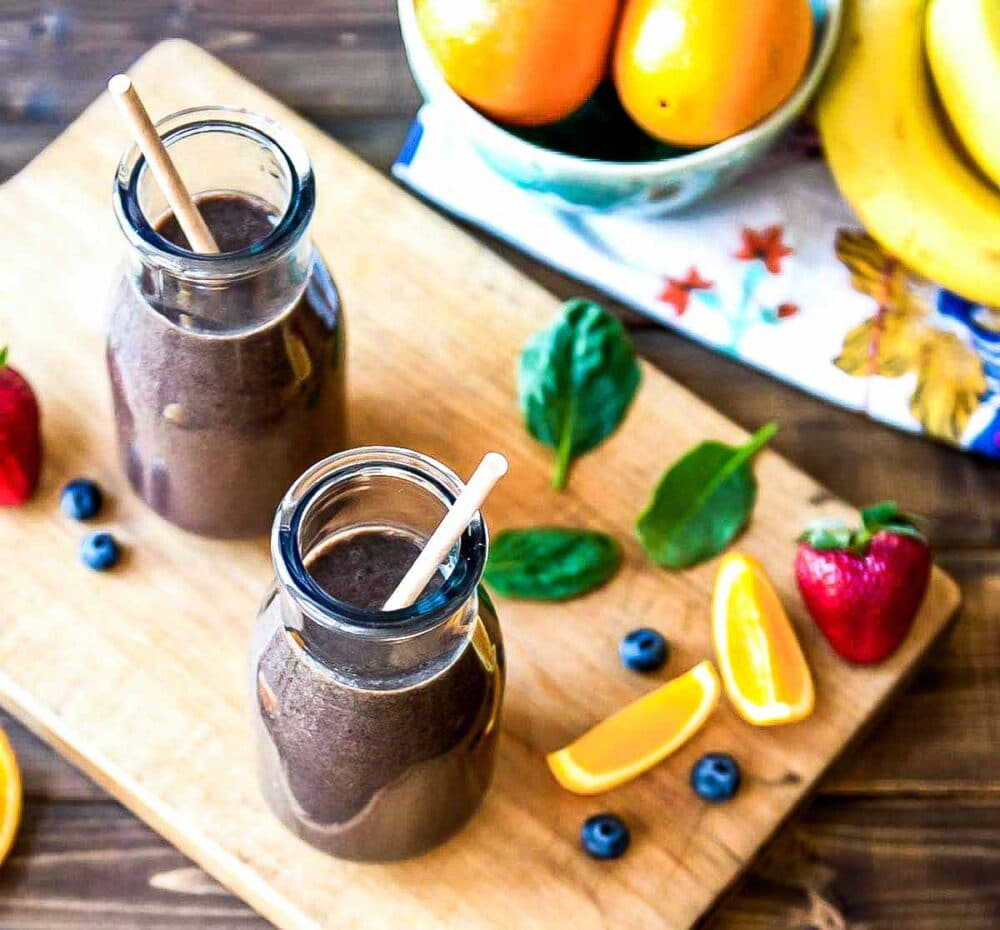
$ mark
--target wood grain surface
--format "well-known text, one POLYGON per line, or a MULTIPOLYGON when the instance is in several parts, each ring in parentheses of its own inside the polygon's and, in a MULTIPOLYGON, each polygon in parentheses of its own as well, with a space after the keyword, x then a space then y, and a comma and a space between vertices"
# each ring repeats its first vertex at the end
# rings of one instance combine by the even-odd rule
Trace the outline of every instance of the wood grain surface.
MULTIPOLYGON (((245 705, 247 629, 270 573, 265 543, 226 544, 193 539, 156 518, 128 494, 117 471, 102 357, 105 294, 119 235, 106 211, 104 172, 127 141, 106 94, 0 192, 0 228, 21 227, 17 258, 0 275, 0 319, 44 400, 48 465, 38 497, 0 527, 0 542, 21 579, 0 610, 0 701, 262 914, 284 928, 395 927, 403 917, 414 930, 445 927, 457 916, 467 928, 560 927, 567 912, 582 930, 658 925, 686 930, 707 913, 936 639, 959 602, 955 584, 937 570, 912 631, 894 657, 876 668, 849 668, 832 654, 813 625, 796 614, 819 694, 818 709, 806 723, 785 728, 753 729, 722 707, 693 742, 653 772, 604 798, 634 825, 630 855, 611 869, 588 862, 576 852, 578 824, 595 803, 562 793, 545 769, 543 757, 648 688, 648 680, 621 674, 614 644, 636 623, 661 624, 671 637, 673 675, 711 654, 708 611, 714 564, 675 574, 652 569, 631 535, 632 525, 666 463, 705 436, 739 442, 739 429, 647 365, 643 387, 624 425, 600 452, 578 462, 569 491, 558 496, 548 487, 552 454, 525 435, 514 400, 514 362, 527 337, 556 311, 555 299, 193 45, 175 40, 149 51, 132 72, 150 110, 159 114, 206 101, 227 101, 271 115, 300 135, 313 160, 319 193, 313 236, 332 263, 350 316, 348 358, 352 444, 397 444, 426 451, 468 475, 486 447, 506 452, 512 472, 490 499, 487 515, 494 527, 557 523, 606 528, 627 541, 625 565, 614 583, 570 605, 502 604, 510 670, 496 783, 480 815, 455 841, 411 863, 373 868, 333 861, 289 836, 266 810, 256 790, 245 705), (114 521, 130 555, 117 573, 68 572, 54 553, 69 551, 76 531, 53 506, 59 483, 80 472, 98 476, 115 501, 114 521), (692 802, 687 774, 695 757, 710 748, 726 748, 743 760, 745 778, 738 802, 721 807, 692 802), (49 229, 72 218, 89 229, 57 266, 42 274, 49 229)), ((790 605, 797 602, 791 570, 797 528, 823 514, 849 514, 806 476, 766 451, 756 462, 761 488, 754 520, 740 545, 762 559, 790 605)))
MULTIPOLYGON (((998 854, 968 811, 982 811, 982 825, 995 828, 1000 785, 995 748, 1000 737, 1000 610, 1000 471, 995 464, 899 433, 833 408, 624 312, 633 335, 645 357, 749 429, 773 414, 783 423, 773 446, 838 494, 859 504, 892 495, 925 514, 942 563, 963 585, 963 614, 953 634, 862 747, 822 783, 824 795, 784 837, 840 836, 834 844, 784 843, 796 868, 807 866, 807 879, 790 888, 767 877, 756 878, 721 911, 720 924, 728 928, 835 926, 946 928, 996 926, 1000 909, 998 854), (805 887, 836 907, 836 923, 826 914, 807 916, 805 887), (877 831, 856 828, 858 803, 869 817, 884 809, 877 831)), ((258 3, 192 3, 71 0, 53 5, 11 2, 0 5, 0 180, 18 170, 97 94, 111 71, 124 66, 158 38, 183 33, 214 50, 382 170, 400 149, 417 98, 402 59, 391 0, 298 0, 294 9, 275 14, 258 3), (344 88, 381 87, 390 80, 389 94, 345 97, 344 88), (342 27, 358 36, 331 43, 342 27), (245 34, 243 44, 231 40, 239 24, 245 34), (286 67, 288 62, 310 62, 310 69, 286 67)), ((267 924, 219 890, 206 896, 197 884, 176 883, 168 892, 151 881, 159 872, 190 868, 190 863, 24 729, 0 712, 25 768, 29 807, 13 860, 0 871, 0 928, 48 927, 263 927, 267 924), (83 815, 60 816, 86 808, 85 831, 68 828, 83 815)), ((484 237, 491 246, 563 298, 583 291, 580 285, 484 237)))

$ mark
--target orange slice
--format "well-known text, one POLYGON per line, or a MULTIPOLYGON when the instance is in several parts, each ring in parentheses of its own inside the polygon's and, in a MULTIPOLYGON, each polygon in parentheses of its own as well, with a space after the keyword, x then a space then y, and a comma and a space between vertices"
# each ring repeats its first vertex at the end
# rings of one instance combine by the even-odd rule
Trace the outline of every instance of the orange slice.
POLYGON ((667 757, 698 731, 718 702, 721 688, 718 676, 711 662, 706 660, 652 692, 633 702, 595 726, 568 746, 547 756, 548 765, 556 779, 564 788, 578 794, 590 795, 609 790, 639 775, 667 757))
POLYGON ((13 844, 21 816, 22 800, 22 790, 20 772, 11 746, 4 732, 0 729, 0 864, 4 860, 13 844))
POLYGON ((713 636, 717 659, 727 694, 737 713, 750 724, 766 726, 795 722, 808 717, 814 708, 814 688, 811 674, 792 625, 769 578, 760 564, 753 558, 742 554, 731 554, 723 557, 715 584, 713 600, 713 636))

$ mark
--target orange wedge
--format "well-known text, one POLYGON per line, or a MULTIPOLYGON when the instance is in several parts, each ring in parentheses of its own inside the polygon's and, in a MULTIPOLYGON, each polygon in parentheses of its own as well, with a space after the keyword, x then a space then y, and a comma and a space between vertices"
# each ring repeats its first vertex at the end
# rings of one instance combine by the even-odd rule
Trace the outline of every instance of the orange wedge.
POLYGON ((4 860, 13 844, 20 819, 22 804, 22 789, 19 769, 12 749, 4 732, 0 729, 0 864, 4 860))
POLYGON ((715 584, 712 609, 713 637, 718 663, 727 694, 737 713, 750 724, 765 726, 795 722, 808 717, 814 708, 814 688, 811 674, 792 625, 770 580, 761 565, 754 558, 740 554, 731 554, 723 557, 715 584))
POLYGON ((549 767, 558 782, 569 791, 586 796, 612 789, 636 777, 667 757, 698 731, 718 702, 721 688, 718 676, 711 662, 706 660, 656 690, 633 702, 595 726, 568 746, 546 756, 549 767))

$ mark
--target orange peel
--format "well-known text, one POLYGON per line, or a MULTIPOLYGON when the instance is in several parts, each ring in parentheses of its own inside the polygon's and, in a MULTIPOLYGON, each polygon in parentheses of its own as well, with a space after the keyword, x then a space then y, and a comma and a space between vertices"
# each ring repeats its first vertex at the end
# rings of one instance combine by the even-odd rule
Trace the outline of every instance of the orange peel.
POLYGON ((737 713, 746 721, 757 726, 768 726, 796 722, 809 716, 814 709, 815 697, 812 676, 793 627, 774 587, 760 563, 748 555, 734 553, 723 557, 715 583, 712 610, 712 631, 717 660, 727 696, 737 713))
POLYGON ((631 703, 599 723, 567 746, 548 755, 547 762, 556 780, 569 791, 584 795, 597 794, 614 788, 638 776, 670 755, 691 738, 702 726, 718 703, 721 691, 719 678, 711 662, 706 659, 685 673, 631 703))

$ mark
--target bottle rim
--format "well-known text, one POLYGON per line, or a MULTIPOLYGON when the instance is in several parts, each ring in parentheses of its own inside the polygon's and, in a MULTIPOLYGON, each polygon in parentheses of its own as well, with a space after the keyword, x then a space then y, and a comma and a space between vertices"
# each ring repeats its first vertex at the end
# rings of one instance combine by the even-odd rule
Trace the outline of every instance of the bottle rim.
POLYGON ((272 119, 247 109, 230 106, 202 106, 183 109, 167 115, 154 124, 166 147, 197 134, 216 132, 242 136, 275 153, 287 173, 289 188, 288 202, 280 220, 266 237, 241 250, 217 254, 200 254, 185 249, 160 236, 144 213, 139 198, 139 183, 149 166, 135 142, 130 144, 119 161, 113 185, 113 201, 116 218, 125 237, 144 259, 181 277, 200 278, 236 277, 257 272, 264 266, 286 255, 297 243, 307 227, 315 208, 315 180, 308 155, 296 136, 272 119))
POLYGON ((371 446, 348 450, 326 458, 309 469, 294 483, 279 506, 271 533, 271 552, 278 580, 313 621, 331 630, 372 639, 398 641, 424 634, 449 620, 474 595, 483 575, 488 549, 488 532, 481 513, 477 513, 459 539, 454 564, 441 586, 405 608, 391 611, 366 610, 332 597, 316 583, 306 568, 300 537, 303 522, 314 506, 335 488, 352 479, 379 476, 411 481, 436 497, 446 508, 452 505, 465 484, 451 469, 429 456, 408 449, 386 446, 371 446))

